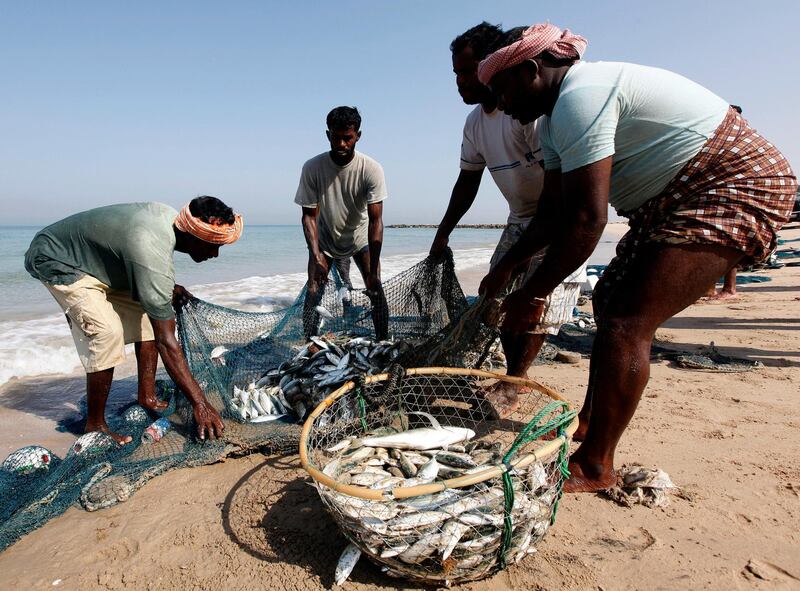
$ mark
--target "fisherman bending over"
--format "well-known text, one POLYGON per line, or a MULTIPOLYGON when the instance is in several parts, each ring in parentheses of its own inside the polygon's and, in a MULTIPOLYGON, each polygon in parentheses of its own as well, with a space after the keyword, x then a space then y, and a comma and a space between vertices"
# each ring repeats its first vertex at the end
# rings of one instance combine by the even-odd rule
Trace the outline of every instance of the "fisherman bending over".
POLYGON ((126 344, 134 342, 138 372, 138 404, 152 411, 164 410, 166 403, 158 401, 155 394, 155 376, 159 354, 170 376, 192 404, 199 437, 214 439, 222 435, 224 426, 218 413, 207 401, 191 373, 175 334, 176 325, 173 304, 181 306, 192 296, 174 281, 173 251, 186 252, 197 263, 218 256, 219 246, 235 242, 242 233, 243 219, 216 197, 196 197, 179 212, 161 203, 128 203, 97 208, 70 216, 45 228, 36 234, 25 256, 25 268, 35 278, 41 280, 64 311, 80 358, 87 375, 88 416, 84 431, 104 431, 121 444, 129 443, 132 437, 110 432, 104 414, 115 366, 124 361, 126 344))
MULTIPOLYGON (((488 168, 509 207, 508 220, 489 265, 493 269, 498 265, 506 253, 520 238, 535 216, 544 178, 537 126, 538 120, 523 124, 497 109, 497 100, 490 90, 478 80, 477 71, 479 62, 495 49, 503 34, 500 27, 483 22, 455 38, 450 47, 458 91, 465 103, 476 106, 467 117, 463 133, 459 176, 453 188, 449 204, 431 248, 431 255, 442 254, 448 243, 449 235, 473 203, 477 195, 484 169, 488 168)), ((506 355, 508 375, 525 377, 528 369, 540 350, 547 334, 557 334, 561 325, 570 320, 586 276, 585 263, 558 285, 547 298, 542 321, 530 332, 519 335, 501 331, 501 341, 506 355)), ((502 382, 486 396, 502 414, 511 413, 519 404, 517 385, 502 382)), ((521 286, 537 269, 545 255, 544 249, 517 267, 511 282, 503 292, 507 293, 521 286)))
POLYGON ((587 40, 550 24, 538 24, 506 38, 503 46, 480 63, 477 76, 498 96, 498 107, 524 124, 541 117, 540 134, 544 154, 545 181, 535 222, 482 283, 482 293, 497 294, 519 264, 547 245, 547 255, 527 283, 505 299, 505 329, 521 335, 531 330, 542 318, 548 293, 588 258, 602 235, 609 204, 629 220, 630 230, 618 244, 617 253, 594 290, 593 303, 597 324, 586 397, 575 438, 584 442, 571 458, 565 492, 602 490, 615 483, 614 451, 638 404, 649 377, 651 344, 657 327, 705 294, 718 278, 739 262, 765 259, 777 243, 777 231, 790 217, 797 181, 787 161, 777 148, 756 132, 729 103, 698 84, 670 71, 627 63, 580 61, 587 40))
POLYGON ((376 161, 354 149, 361 136, 361 118, 357 108, 342 106, 334 109, 327 116, 327 135, 331 149, 307 161, 303 167, 295 202, 302 207, 302 222, 309 253, 307 295, 304 304, 304 330, 307 337, 316 334, 319 328, 319 314, 314 310, 320 302, 333 259, 354 259, 366 286, 366 292, 372 303, 372 315, 377 339, 385 339, 388 334, 388 309, 380 278, 380 255, 383 237, 382 204, 387 197, 383 168, 376 161))

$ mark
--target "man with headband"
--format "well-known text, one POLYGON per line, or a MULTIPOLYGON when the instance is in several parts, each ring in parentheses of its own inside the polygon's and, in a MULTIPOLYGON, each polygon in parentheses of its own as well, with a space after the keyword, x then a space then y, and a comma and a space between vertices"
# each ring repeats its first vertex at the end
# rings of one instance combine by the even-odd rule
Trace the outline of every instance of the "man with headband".
POLYGON ((82 364, 86 372, 88 412, 85 431, 105 431, 121 444, 130 443, 130 436, 110 432, 105 419, 105 407, 115 367, 125 359, 125 344, 134 343, 138 370, 138 403, 149 410, 161 411, 167 406, 155 396, 155 374, 159 354, 168 373, 192 404, 199 437, 214 439, 222 435, 224 426, 218 413, 207 401, 192 375, 176 337, 173 304, 182 305, 191 297, 182 287, 175 285, 173 251, 186 252, 197 263, 218 256, 220 246, 233 243, 241 236, 243 219, 216 197, 196 197, 179 212, 161 203, 127 203, 97 208, 70 216, 45 228, 36 234, 25 256, 25 268, 33 277, 42 281, 64 311, 82 364))
POLYGON ((500 108, 523 124, 542 117, 540 131, 546 176, 535 223, 481 284, 482 293, 499 293, 518 264, 546 246, 548 255, 527 283, 504 301, 504 329, 521 334, 538 325, 548 292, 589 257, 603 233, 609 204, 629 220, 630 230, 618 244, 617 253, 595 289, 593 301, 598 327, 592 354, 588 387, 575 439, 584 441, 570 461, 571 476, 564 489, 572 492, 602 490, 615 483, 614 452, 649 379, 649 354, 655 331, 662 323, 697 300, 734 264, 766 258, 777 242, 776 232, 789 218, 797 182, 788 162, 772 144, 755 132, 728 102, 701 86, 673 72, 625 63, 581 63, 587 40, 547 23, 507 37, 502 48, 487 57, 479 66, 478 77, 494 91, 500 108))
MULTIPOLYGON (((438 228, 430 253, 435 256, 443 252, 448 243, 450 233, 473 204, 479 189, 484 169, 488 168, 497 186, 508 203, 509 213, 506 225, 491 260, 490 267, 496 266, 524 232, 536 213, 544 177, 536 120, 524 125, 497 109, 497 99, 489 89, 477 79, 478 63, 496 47, 503 35, 501 27, 484 22, 455 37, 450 46, 458 91, 466 105, 476 105, 465 122, 461 147, 460 172, 452 191, 447 210, 438 228)), ((542 322, 531 333, 520 335, 501 332, 501 339, 507 362, 508 375, 524 377, 543 344, 547 334, 557 334, 562 323, 570 320, 583 283, 587 278, 584 264, 550 293, 542 322)), ((500 414, 510 413, 518 403, 519 386, 501 381, 486 396, 500 414)), ((518 268, 514 279, 506 288, 507 292, 519 287, 537 268, 544 256, 543 251, 518 268)))

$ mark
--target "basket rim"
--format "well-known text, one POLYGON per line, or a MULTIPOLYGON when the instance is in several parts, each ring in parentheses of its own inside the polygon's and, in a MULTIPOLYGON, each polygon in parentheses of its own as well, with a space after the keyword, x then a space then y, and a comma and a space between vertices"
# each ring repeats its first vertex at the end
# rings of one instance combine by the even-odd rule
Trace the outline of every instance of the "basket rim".
MULTIPOLYGON (((398 500, 419 496, 439 493, 447 489, 461 488, 501 476, 505 470, 503 466, 494 466, 480 472, 427 484, 378 490, 371 489, 361 486, 341 483, 325 474, 310 462, 307 444, 309 435, 315 419, 338 399, 355 387, 355 381, 349 381, 326 397, 312 412, 305 421, 300 435, 299 450, 301 466, 315 481, 339 493, 358 498, 377 501, 398 500)), ((552 398, 566 403, 571 411, 575 406, 551 388, 534 380, 468 368, 433 367, 407 369, 404 375, 468 375, 513 383, 530 387, 552 398)), ((565 429, 565 436, 560 436, 548 441, 540 448, 532 452, 518 457, 510 462, 512 468, 523 468, 558 451, 567 439, 572 436, 579 426, 577 414, 565 429)), ((365 377, 366 384, 383 381, 389 378, 389 373, 384 373, 365 377)))

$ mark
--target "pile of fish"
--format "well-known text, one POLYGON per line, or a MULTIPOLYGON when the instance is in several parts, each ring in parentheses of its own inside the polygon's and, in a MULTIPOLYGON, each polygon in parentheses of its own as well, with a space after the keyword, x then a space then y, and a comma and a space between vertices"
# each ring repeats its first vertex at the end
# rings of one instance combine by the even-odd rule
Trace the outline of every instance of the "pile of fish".
POLYGON ((412 346, 404 341, 374 341, 368 338, 329 333, 325 336, 311 338, 309 342, 299 349, 294 357, 242 389, 235 387, 232 402, 244 420, 252 422, 271 420, 291 412, 302 418, 332 391, 361 374, 370 375, 382 373, 403 353, 412 346))
MULTIPOLYGON (((396 500, 386 493, 386 500, 374 501, 349 496, 318 483, 319 494, 347 535, 358 546, 345 548, 337 568, 337 585, 344 581, 363 552, 383 566, 383 570, 392 576, 446 584, 481 578, 496 570, 504 527, 504 494, 501 478, 496 478, 467 487, 446 489, 440 493, 396 500)), ((336 455, 322 467, 324 473, 339 482, 388 492, 393 488, 419 485, 483 471, 502 462, 503 447, 501 442, 469 441, 476 435, 472 430, 458 427, 441 427, 428 413, 415 413, 430 417, 432 427, 395 432, 387 427, 360 439, 347 439, 326 450, 336 455)), ((548 529, 553 505, 558 494, 557 481, 551 481, 542 463, 535 462, 513 474, 512 541, 506 555, 508 562, 514 562, 535 551, 534 545, 548 529)))
POLYGON ((246 389, 241 389, 235 386, 231 402, 243 420, 255 423, 279 419, 294 411, 286 400, 278 386, 270 387, 266 386, 256 387, 256 383, 250 383, 246 389))

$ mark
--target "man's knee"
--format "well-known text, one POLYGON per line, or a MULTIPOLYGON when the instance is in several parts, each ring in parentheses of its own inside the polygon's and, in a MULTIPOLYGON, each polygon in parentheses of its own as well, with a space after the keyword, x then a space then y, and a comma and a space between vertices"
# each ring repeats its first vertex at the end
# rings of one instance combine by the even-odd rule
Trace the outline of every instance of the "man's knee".
POLYGON ((606 310, 604 314, 597 318, 598 336, 602 335, 606 344, 609 340, 618 343, 621 347, 626 342, 652 341, 656 327, 651 327, 647 320, 639 316, 624 314, 618 314, 613 311, 606 310))

